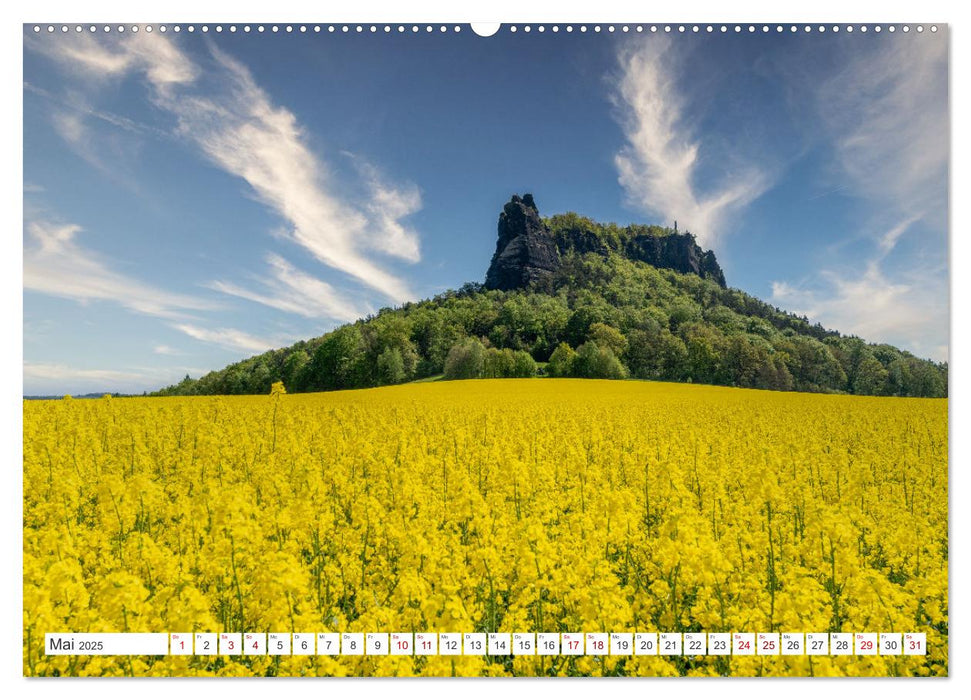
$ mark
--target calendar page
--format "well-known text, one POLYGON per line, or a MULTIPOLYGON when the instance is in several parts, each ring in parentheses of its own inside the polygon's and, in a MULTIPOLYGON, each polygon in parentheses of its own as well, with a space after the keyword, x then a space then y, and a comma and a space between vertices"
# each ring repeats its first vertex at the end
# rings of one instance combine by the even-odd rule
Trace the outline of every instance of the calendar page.
POLYGON ((916 677, 948 677, 949 38, 947 24, 383 23, 83 23, 23 25, 23 676, 424 677, 916 677))

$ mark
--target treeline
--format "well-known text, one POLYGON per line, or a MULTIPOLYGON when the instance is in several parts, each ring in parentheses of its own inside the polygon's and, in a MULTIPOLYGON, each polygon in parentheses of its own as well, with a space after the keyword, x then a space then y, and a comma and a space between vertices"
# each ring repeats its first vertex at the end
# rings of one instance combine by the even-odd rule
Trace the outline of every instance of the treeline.
POLYGON ((504 292, 471 284, 424 301, 386 310, 317 338, 257 356, 159 391, 158 395, 225 394, 266 394, 274 381, 283 381, 289 392, 326 391, 393 384, 442 375, 448 378, 499 377, 542 375, 666 380, 768 389, 894 396, 946 397, 948 364, 919 359, 892 346, 846 337, 765 303, 736 289, 725 289, 711 281, 631 261, 616 255, 569 254, 552 280, 541 288, 504 292))

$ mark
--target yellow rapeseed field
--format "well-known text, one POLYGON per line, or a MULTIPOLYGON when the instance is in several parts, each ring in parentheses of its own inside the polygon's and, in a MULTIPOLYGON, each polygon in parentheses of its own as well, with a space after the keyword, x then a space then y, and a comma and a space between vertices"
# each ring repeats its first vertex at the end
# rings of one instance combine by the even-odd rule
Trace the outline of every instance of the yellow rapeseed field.
POLYGON ((41 401, 24 402, 24 673, 28 675, 861 675, 947 675, 948 536, 947 401, 798 394, 644 382, 535 379, 429 383, 330 394, 41 401), (890 631, 927 633, 928 655, 923 656, 764 657, 102 657, 44 656, 44 632, 358 632, 890 631))

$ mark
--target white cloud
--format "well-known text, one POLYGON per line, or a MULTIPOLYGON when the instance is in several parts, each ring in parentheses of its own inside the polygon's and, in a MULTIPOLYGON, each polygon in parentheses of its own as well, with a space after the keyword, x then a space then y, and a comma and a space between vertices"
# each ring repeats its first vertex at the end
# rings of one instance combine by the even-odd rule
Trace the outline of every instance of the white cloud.
POLYGON ((141 381, 145 379, 146 375, 140 372, 98 369, 85 369, 70 367, 66 365, 53 363, 23 362, 23 373, 25 381, 45 382, 46 381, 57 382, 61 384, 70 381, 78 382, 82 380, 108 383, 141 381))
POLYGON ((878 246, 881 253, 884 256, 892 251, 901 237, 919 218, 918 216, 911 216, 892 227, 878 238, 878 246))
POLYGON ((90 117, 128 133, 138 135, 147 134, 166 139, 168 133, 156 127, 137 121, 116 113, 97 109, 88 104, 90 95, 83 91, 75 90, 68 91, 64 94, 54 94, 29 82, 25 81, 23 85, 25 91, 37 96, 54 105, 54 109, 76 113, 82 117, 90 117))
POLYGON ((228 172, 244 179, 260 200, 275 210, 292 225, 291 239, 309 250, 318 260, 357 279, 398 302, 413 296, 405 282, 375 263, 364 251, 368 249, 401 249, 402 239, 388 225, 413 209, 393 210, 387 205, 398 206, 396 197, 383 203, 373 198, 363 209, 348 205, 337 193, 325 166, 307 146, 305 134, 292 113, 273 104, 245 67, 224 53, 214 50, 214 58, 223 71, 223 94, 161 100, 163 104, 177 115, 181 134, 197 143, 210 159, 228 172))
POLYGON ((352 159, 364 180, 370 194, 366 207, 370 217, 371 225, 375 227, 377 234, 369 239, 369 244, 376 250, 414 263, 420 260, 420 247, 417 233, 400 222, 402 219, 420 210, 422 206, 420 193, 417 186, 412 183, 397 185, 389 182, 375 166, 349 153, 344 153, 352 159))
POLYGON ((933 36, 929 41, 892 41, 874 50, 862 51, 841 71, 819 87, 816 106, 832 140, 837 163, 856 195, 885 204, 898 218, 935 216, 938 221, 945 220, 946 188, 942 186, 947 171, 949 155, 947 85, 947 41, 933 36))
MULTIPOLYGON (((342 191, 327 164, 308 144, 308 137, 292 112, 275 104, 242 64, 211 45, 213 69, 205 74, 169 39, 160 35, 138 34, 104 44, 90 37, 65 37, 65 42, 30 42, 78 74, 101 80, 143 73, 151 87, 153 103, 176 117, 180 137, 196 145, 215 165, 248 183, 256 197, 290 223, 289 239, 310 251, 319 261, 358 280, 397 302, 414 296, 405 281, 374 261, 367 251, 377 251, 413 262, 420 258, 417 235, 400 221, 422 206, 417 188, 411 184, 393 186, 372 173, 365 183, 371 196, 357 202, 342 191)), ((80 138, 76 123, 66 123, 62 132, 68 140, 80 138)))
POLYGON ((92 166, 102 172, 110 175, 112 171, 112 166, 117 164, 117 160, 113 163, 110 157, 106 160, 97 150, 93 133, 80 112, 53 112, 51 118, 53 127, 58 134, 76 154, 92 166))
POLYGON ((764 192, 767 186, 767 177, 752 164, 741 165, 716 188, 701 192, 696 183, 702 142, 694 135, 685 115, 683 95, 678 91, 686 84, 677 69, 677 58, 670 42, 654 40, 623 47, 618 57, 621 69, 614 101, 620 112, 622 126, 627 142, 615 158, 620 184, 624 187, 629 203, 640 210, 660 216, 667 222, 678 220, 681 228, 691 230, 703 246, 710 247, 725 230, 728 218, 764 192))
POLYGON ((270 269, 270 276, 257 279, 267 291, 262 293, 245 288, 232 282, 216 281, 209 285, 215 290, 308 318, 319 318, 352 321, 370 312, 370 308, 360 306, 355 302, 341 295, 330 285, 296 268, 279 255, 269 254, 266 259, 270 269))
POLYGON ((178 355, 182 353, 176 349, 164 344, 160 344, 153 347, 153 353, 163 355, 178 355))
POLYGON ((231 350, 240 350, 253 353, 259 353, 287 345, 287 339, 271 339, 257 337, 243 331, 231 328, 203 328, 192 324, 182 323, 175 323, 173 327, 191 337, 202 342, 218 345, 231 350))
POLYGON ((76 238, 83 228, 75 224, 61 224, 44 221, 32 221, 26 226, 31 245, 24 245, 23 284, 25 289, 82 302, 99 301, 113 302, 131 310, 152 316, 173 318, 184 315, 186 311, 214 309, 214 305, 198 298, 169 292, 113 270, 96 254, 79 245, 76 238))
POLYGON ((849 266, 830 261, 820 272, 798 284, 781 281, 773 282, 773 301, 842 332, 856 334, 869 341, 894 343, 924 357, 945 361, 948 357, 947 174, 949 156, 947 82, 947 41, 936 37, 928 41, 895 41, 857 53, 837 75, 820 85, 814 97, 825 139, 831 144, 838 178, 844 183, 840 188, 867 204, 872 214, 863 226, 874 250, 849 266), (921 234, 909 236, 907 254, 899 252, 898 245, 914 228, 921 234))
POLYGON ((947 343, 940 343, 942 330, 946 339, 948 319, 946 267, 915 266, 891 278, 884 270, 883 261, 912 222, 907 220, 895 226, 878 239, 880 252, 866 262, 863 271, 851 268, 828 268, 820 271, 819 276, 800 285, 782 281, 772 282, 772 302, 846 334, 854 334, 870 342, 885 342, 903 347, 920 356, 942 361, 948 357, 947 343))
POLYGON ((116 184, 131 190, 142 196, 146 194, 139 189, 135 166, 139 158, 144 134, 159 138, 170 138, 169 134, 153 127, 114 113, 96 109, 88 103, 91 95, 82 90, 69 89, 63 94, 55 94, 24 81, 24 90, 48 103, 44 107, 44 112, 50 115, 51 125, 71 151, 116 184), (107 125, 111 128, 98 128, 107 125))
POLYGON ((26 46, 45 54, 59 62, 66 69, 100 81, 121 77, 134 70, 142 71, 157 90, 167 92, 175 86, 189 84, 196 80, 198 73, 197 67, 170 42, 159 36, 144 35, 132 35, 110 44, 99 42, 94 36, 85 33, 65 38, 61 41, 29 38, 26 46))
POLYGON ((55 128, 60 136, 72 146, 76 146, 81 143, 88 141, 87 134, 83 124, 79 116, 75 114, 55 114, 53 121, 55 128))

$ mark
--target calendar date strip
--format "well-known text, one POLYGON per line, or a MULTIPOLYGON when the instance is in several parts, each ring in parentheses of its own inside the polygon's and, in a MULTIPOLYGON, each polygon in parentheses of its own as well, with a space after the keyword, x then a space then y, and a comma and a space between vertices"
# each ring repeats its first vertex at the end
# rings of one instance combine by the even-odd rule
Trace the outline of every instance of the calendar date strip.
POLYGON ((686 632, 550 633, 513 632, 479 633, 386 632, 230 633, 173 632, 169 633, 46 633, 45 650, 48 655, 245 656, 401 656, 466 655, 498 657, 513 656, 867 656, 926 655, 926 633, 889 632, 827 633, 823 632, 723 633, 686 632))

